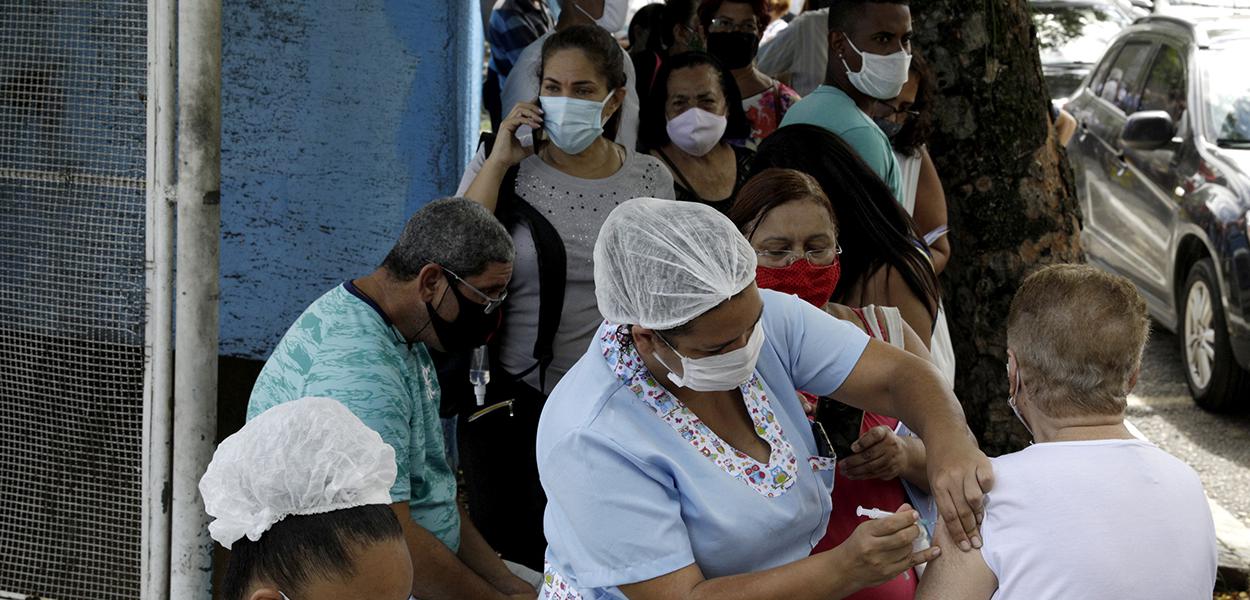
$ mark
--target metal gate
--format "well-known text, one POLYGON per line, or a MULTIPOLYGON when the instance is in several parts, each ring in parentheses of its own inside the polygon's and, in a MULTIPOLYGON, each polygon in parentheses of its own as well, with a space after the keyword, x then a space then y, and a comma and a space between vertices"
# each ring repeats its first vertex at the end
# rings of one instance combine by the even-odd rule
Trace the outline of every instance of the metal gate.
POLYGON ((146 158, 148 0, 0 0, 0 598, 131 599, 140 597, 144 403, 146 158))

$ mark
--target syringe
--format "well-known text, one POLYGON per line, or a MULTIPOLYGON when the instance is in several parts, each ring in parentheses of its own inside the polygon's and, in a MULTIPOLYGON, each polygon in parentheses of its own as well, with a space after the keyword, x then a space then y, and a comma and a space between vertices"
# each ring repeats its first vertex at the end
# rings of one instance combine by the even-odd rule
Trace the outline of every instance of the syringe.
MULTIPOLYGON (((912 552, 918 552, 927 549, 931 546, 931 542, 926 525, 925 521, 921 520, 916 523, 920 530, 920 534, 913 542, 912 552)), ((888 518, 895 515, 896 513, 875 508, 865 508, 862 506, 857 506, 856 515, 860 517, 866 517, 873 520, 888 518)), ((921 564, 914 567, 918 577, 921 577, 925 568, 925 564, 921 564)), ((904 572, 904 577, 908 579, 908 574, 904 572)))

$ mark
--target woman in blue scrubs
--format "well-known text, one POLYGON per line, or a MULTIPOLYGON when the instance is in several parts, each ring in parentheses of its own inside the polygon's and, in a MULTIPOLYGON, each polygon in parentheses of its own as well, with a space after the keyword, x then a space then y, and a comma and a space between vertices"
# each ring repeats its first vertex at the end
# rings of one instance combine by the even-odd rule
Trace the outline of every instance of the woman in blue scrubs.
POLYGON ((834 458, 822 435, 808 421, 794 390, 829 396, 861 409, 897 417, 911 424, 929 448, 928 474, 940 509, 962 549, 981 545, 977 533, 983 495, 993 482, 989 463, 967 428, 960 405, 932 364, 876 340, 794 297, 755 288, 756 253, 726 217, 703 205, 639 198, 619 205, 604 223, 594 250, 596 295, 605 319, 589 349, 549 397, 540 420, 537 449, 541 480, 549 500, 543 526, 548 543, 542 599, 627 598, 634 600, 705 598, 839 598, 884 581, 938 555, 937 547, 913 552, 918 516, 910 507, 874 507, 898 512, 892 517, 863 523, 844 544, 827 553, 807 556, 824 533, 830 513, 834 458))

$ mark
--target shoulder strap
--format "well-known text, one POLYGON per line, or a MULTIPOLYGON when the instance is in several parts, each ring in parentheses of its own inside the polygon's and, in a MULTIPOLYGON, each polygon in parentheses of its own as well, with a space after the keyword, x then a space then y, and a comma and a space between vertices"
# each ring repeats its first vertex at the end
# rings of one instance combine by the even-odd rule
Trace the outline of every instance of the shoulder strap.
POLYGON ((657 152, 662 160, 667 166, 675 177, 685 188, 693 193, 694 189, 686 179, 677 166, 676 166, 662 149, 656 149, 657 152))
POLYGON ((527 227, 530 231, 534 242, 539 273, 539 324, 533 355, 536 362, 531 368, 514 376, 520 379, 536 369, 539 373, 541 391, 545 393, 545 377, 547 369, 554 358, 554 339, 561 321, 567 275, 567 258, 563 241, 556 229, 537 209, 516 194, 515 188, 519 166, 514 166, 507 172, 501 185, 497 213, 500 220, 510 228, 514 225, 527 227))

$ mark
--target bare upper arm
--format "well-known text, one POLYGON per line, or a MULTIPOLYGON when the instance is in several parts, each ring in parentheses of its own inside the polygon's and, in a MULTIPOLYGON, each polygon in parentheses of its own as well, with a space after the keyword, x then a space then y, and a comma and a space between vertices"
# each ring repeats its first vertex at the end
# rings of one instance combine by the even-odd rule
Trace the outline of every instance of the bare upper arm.
POLYGON ((619 586, 620 591, 630 600, 682 600, 690 597, 695 588, 706 579, 697 564, 691 564, 676 571, 642 582, 619 586))
POLYGON ((936 536, 935 542, 943 550, 939 557, 929 562, 920 581, 916 600, 989 600, 998 587, 997 579, 986 563, 980 548, 963 553, 954 542, 944 522, 940 520, 934 529, 936 536))
POLYGON ((914 293, 898 269, 886 266, 874 273, 867 283, 865 293, 865 303, 897 307, 905 321, 917 335, 924 348, 928 351, 931 335, 927 335, 932 331, 934 316, 925 302, 914 293))

